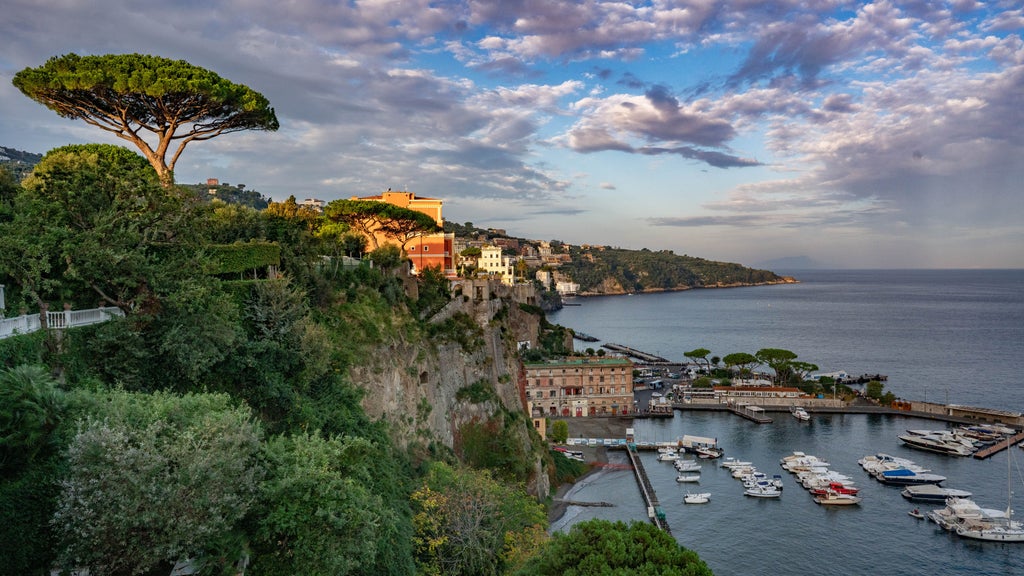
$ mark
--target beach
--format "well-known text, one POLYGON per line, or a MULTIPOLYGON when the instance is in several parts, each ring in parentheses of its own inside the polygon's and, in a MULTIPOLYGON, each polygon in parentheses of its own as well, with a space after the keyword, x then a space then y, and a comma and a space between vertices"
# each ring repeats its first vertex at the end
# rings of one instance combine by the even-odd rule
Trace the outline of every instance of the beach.
MULTIPOLYGON (((625 430, 633 425, 633 419, 626 417, 594 417, 590 418, 564 418, 569 426, 569 438, 626 438, 625 430)), ((563 516, 568 505, 562 501, 566 494, 578 483, 600 469, 601 465, 607 463, 607 449, 603 446, 574 446, 573 449, 582 451, 586 462, 589 466, 589 470, 583 475, 576 479, 576 483, 565 483, 558 486, 548 509, 548 517, 549 523, 555 522, 563 516)))

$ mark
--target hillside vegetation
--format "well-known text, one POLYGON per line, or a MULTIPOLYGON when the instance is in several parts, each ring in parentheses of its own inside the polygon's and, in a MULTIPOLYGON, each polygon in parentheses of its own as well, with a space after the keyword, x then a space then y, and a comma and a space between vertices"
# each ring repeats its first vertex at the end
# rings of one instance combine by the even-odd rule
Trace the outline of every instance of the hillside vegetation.
POLYGON ((574 279, 580 286, 580 294, 605 294, 677 290, 690 288, 735 286, 780 283, 791 281, 770 271, 747 268, 739 264, 713 261, 685 255, 679 256, 670 251, 630 250, 606 247, 585 247, 572 246, 568 249, 573 261, 562 265, 560 270, 574 279))

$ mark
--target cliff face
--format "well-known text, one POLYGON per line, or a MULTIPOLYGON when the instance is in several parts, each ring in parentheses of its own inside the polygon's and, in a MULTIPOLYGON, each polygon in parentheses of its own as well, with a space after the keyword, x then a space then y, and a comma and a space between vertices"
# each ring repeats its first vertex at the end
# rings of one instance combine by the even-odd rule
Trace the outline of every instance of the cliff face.
POLYGON ((484 290, 458 297, 431 321, 436 325, 447 323, 459 330, 459 342, 427 333, 401 338, 388 343, 372 353, 365 363, 351 369, 351 380, 367 390, 362 405, 370 418, 386 420, 397 443, 406 448, 424 448, 434 441, 449 448, 462 458, 461 436, 469 425, 496 425, 525 456, 530 472, 526 480, 528 492, 539 498, 546 497, 550 490, 548 471, 545 466, 545 451, 526 414, 518 383, 521 371, 516 353, 519 342, 537 345, 541 317, 522 311, 517 302, 524 296, 514 294, 506 287, 490 285, 484 290), (460 318, 472 324, 460 326, 453 322, 460 318))

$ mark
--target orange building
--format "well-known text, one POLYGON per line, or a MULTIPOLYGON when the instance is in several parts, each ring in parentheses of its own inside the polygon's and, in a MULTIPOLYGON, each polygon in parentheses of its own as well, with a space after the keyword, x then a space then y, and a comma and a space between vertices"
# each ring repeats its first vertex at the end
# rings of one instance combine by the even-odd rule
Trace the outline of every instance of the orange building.
MULTIPOLYGON (((405 249, 408 257, 413 265, 413 273, 417 274, 428 267, 439 267, 446 276, 456 277, 454 262, 454 234, 439 232, 415 237, 406 244, 405 249)), ((443 226, 442 207, 443 201, 438 199, 418 197, 412 192, 404 191, 393 191, 389 189, 380 195, 349 198, 353 200, 386 202, 394 205, 426 214, 434 219, 438 226, 443 226)), ((393 241, 381 235, 375 239, 381 245, 393 241)))

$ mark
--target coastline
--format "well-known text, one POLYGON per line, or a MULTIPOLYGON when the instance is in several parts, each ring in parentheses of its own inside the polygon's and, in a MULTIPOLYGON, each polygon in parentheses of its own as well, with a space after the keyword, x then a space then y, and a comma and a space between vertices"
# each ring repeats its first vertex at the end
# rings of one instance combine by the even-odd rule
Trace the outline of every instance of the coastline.
MULTIPOLYGON (((555 418, 565 420, 569 425, 569 436, 581 438, 623 438, 627 428, 632 426, 633 418, 629 416, 619 416, 615 417, 583 418, 555 418)), ((550 525, 556 522, 564 515, 568 505, 561 501, 570 491, 582 481, 602 469, 602 465, 608 463, 607 449, 603 446, 580 446, 574 448, 583 452, 585 461, 589 464, 589 469, 572 483, 566 483, 559 485, 551 499, 548 511, 548 519, 550 525)))
POLYGON ((548 521, 549 525, 554 523, 561 519, 569 505, 562 500, 569 492, 581 482, 601 469, 601 464, 606 464, 608 460, 606 448, 604 446, 595 448, 583 447, 582 450, 589 466, 587 471, 573 482, 560 484, 551 499, 551 503, 548 508, 548 521))

